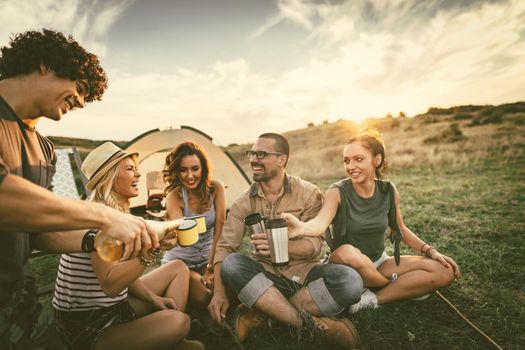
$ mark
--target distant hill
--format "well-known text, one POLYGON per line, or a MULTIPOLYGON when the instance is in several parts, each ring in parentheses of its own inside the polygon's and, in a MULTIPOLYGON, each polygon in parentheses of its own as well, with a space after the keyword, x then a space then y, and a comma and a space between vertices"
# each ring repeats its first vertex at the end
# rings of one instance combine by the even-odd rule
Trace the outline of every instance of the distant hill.
POLYGON ((93 149, 105 142, 110 141, 122 148, 124 148, 128 142, 128 141, 101 140, 92 140, 80 138, 76 138, 56 136, 49 136, 49 138, 54 144, 58 148, 78 147, 77 148, 82 158, 82 159, 93 149))
MULTIPOLYGON (((525 149, 525 102, 496 105, 472 105, 443 108, 430 107, 426 113, 417 115, 412 118, 387 116, 383 118, 370 118, 360 123, 342 119, 332 123, 327 122, 317 125, 310 123, 305 128, 283 133, 290 142, 291 150, 290 162, 287 168, 288 172, 313 181, 321 179, 332 179, 345 176, 342 165, 342 148, 349 138, 364 127, 374 127, 381 131, 387 146, 387 164, 394 170, 398 167, 430 166, 445 162, 459 163, 467 165, 471 161, 494 157, 523 157, 525 149)), ((83 156, 106 140, 92 141, 94 140, 50 136, 51 140, 59 147, 77 146, 83 156)), ((244 153, 252 144, 232 144, 226 148, 249 175, 250 169, 244 153)), ((128 141, 111 141, 123 148, 128 141)))
MULTIPOLYGON (((325 122, 320 125, 309 124, 306 128, 283 133, 290 142, 291 156, 287 169, 289 173, 295 174, 312 181, 323 179, 332 179, 345 176, 342 164, 342 149, 350 137, 365 127, 373 127, 381 131, 387 147, 387 164, 393 171, 398 167, 412 167, 429 166, 446 162, 459 163, 467 165, 470 161, 495 157, 523 157, 525 149, 525 101, 495 106, 490 105, 476 106, 458 106, 447 108, 430 108, 427 112, 411 118, 401 117, 370 118, 360 123, 342 119, 332 123, 325 122)), ((249 174, 250 168, 243 154, 252 144, 230 145, 227 149, 249 174)))

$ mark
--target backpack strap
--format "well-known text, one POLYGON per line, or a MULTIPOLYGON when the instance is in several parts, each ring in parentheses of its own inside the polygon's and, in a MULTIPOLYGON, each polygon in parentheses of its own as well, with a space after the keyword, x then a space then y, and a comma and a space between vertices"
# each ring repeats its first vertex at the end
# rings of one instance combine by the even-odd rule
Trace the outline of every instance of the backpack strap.
POLYGON ((390 197, 391 203, 388 215, 389 222, 391 226, 390 239, 391 242, 394 243, 394 256, 396 264, 399 266, 400 262, 400 243, 402 239, 402 234, 399 227, 397 220, 397 212, 395 202, 395 190, 393 184, 390 183, 390 197))

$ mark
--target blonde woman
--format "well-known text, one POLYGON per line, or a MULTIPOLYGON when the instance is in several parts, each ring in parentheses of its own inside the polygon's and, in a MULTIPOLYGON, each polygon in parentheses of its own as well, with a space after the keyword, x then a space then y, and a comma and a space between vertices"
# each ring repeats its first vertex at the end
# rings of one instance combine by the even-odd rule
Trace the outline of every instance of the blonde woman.
MULTIPOLYGON (((188 297, 189 271, 182 261, 173 261, 144 275, 145 270, 154 260, 156 250, 132 260, 109 262, 104 261, 95 253, 85 253, 63 254, 60 260, 53 301, 57 323, 71 349, 113 349, 117 348, 134 349, 203 349, 202 343, 185 340, 190 328, 190 319, 184 312, 188 297)), ((93 192, 89 200, 105 204, 122 212, 129 212, 129 199, 138 195, 138 180, 140 176, 136 161, 137 154, 128 154, 110 142, 106 142, 91 152, 86 158, 82 166, 82 170, 89 180, 87 187, 93 192)), ((83 243, 89 244, 96 233, 88 231, 83 243)))

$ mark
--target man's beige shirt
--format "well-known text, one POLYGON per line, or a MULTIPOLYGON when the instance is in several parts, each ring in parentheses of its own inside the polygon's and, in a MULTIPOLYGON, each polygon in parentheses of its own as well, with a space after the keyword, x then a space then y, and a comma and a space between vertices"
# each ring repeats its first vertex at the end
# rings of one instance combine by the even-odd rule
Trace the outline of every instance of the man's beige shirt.
MULTIPOLYGON (((281 213, 286 212, 294 215, 302 221, 307 221, 316 216, 322 206, 323 196, 320 190, 314 185, 295 176, 285 175, 285 182, 282 190, 275 202, 271 203, 266 199, 262 190, 257 182, 253 184, 235 201, 230 210, 220 238, 217 245, 213 264, 222 262, 229 253, 239 251, 245 234, 249 234, 244 223, 244 218, 251 213, 258 212, 263 214, 265 218, 279 218, 281 213)), ((322 243, 322 238, 300 238, 311 241, 315 249, 311 256, 300 260, 290 256, 290 261, 288 265, 283 267, 273 267, 269 257, 263 257, 250 253, 251 257, 262 264, 266 270, 280 277, 283 276, 298 283, 303 284, 306 276, 311 269, 320 262, 318 258, 322 243)))

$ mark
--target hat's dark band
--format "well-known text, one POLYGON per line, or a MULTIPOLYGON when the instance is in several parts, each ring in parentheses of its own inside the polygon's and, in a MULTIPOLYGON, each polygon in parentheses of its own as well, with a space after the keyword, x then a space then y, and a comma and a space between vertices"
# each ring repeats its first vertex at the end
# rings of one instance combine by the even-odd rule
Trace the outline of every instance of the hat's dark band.
POLYGON ((94 178, 105 166, 115 160, 122 156, 125 152, 121 150, 116 151, 114 154, 98 167, 91 177, 90 180, 94 178))

